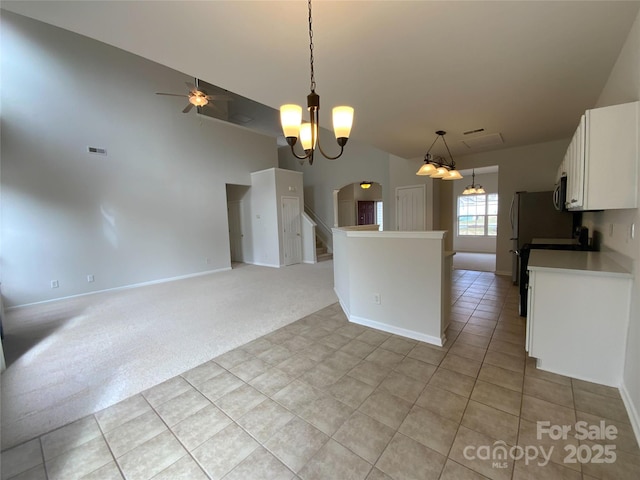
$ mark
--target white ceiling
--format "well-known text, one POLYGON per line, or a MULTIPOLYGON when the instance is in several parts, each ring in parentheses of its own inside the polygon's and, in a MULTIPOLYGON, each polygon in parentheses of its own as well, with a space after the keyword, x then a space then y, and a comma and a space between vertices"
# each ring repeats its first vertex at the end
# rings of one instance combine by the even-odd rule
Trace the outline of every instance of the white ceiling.
MULTIPOLYGON (((314 49, 317 90, 321 97, 321 123, 330 129, 330 107, 344 103, 356 108, 352 137, 404 158, 422 157, 440 129, 446 130, 449 144, 455 156, 473 151, 461 143, 464 131, 485 128, 485 134, 500 133, 504 141, 503 148, 566 138, 574 131, 580 114, 595 104, 640 8, 640 1, 343 1, 313 0, 314 49)), ((106 42, 272 107, 285 103, 305 104, 309 88, 309 60, 306 0, 288 1, 170 1, 166 2, 92 1, 2 1, 3 8, 106 42)))

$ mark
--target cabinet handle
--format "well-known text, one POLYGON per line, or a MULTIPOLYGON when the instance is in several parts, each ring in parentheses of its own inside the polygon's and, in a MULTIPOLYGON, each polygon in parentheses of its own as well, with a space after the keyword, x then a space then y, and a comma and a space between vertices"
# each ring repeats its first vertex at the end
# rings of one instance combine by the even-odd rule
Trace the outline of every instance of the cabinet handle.
POLYGON ((577 202, 577 199, 573 199, 572 198, 571 203, 573 203, 577 202))

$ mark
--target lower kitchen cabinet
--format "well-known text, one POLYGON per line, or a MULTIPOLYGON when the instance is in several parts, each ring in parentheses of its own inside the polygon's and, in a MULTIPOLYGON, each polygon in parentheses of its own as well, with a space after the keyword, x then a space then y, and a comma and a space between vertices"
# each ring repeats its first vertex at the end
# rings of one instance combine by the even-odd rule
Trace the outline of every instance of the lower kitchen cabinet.
POLYGON ((526 346, 529 355, 537 359, 537 367, 547 371, 610 386, 619 387, 622 382, 629 316, 632 274, 600 252, 537 250, 532 252, 529 261, 529 285, 526 346))

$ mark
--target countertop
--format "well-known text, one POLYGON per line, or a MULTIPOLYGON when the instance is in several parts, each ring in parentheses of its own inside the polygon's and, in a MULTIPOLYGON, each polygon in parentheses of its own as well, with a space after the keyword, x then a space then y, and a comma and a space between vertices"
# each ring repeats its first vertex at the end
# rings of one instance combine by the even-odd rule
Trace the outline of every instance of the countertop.
POLYGON ((625 278, 632 278, 631 271, 612 260, 607 254, 600 252, 561 250, 532 250, 529 258, 528 269, 532 270, 549 271, 561 271, 565 273, 613 276, 625 278))

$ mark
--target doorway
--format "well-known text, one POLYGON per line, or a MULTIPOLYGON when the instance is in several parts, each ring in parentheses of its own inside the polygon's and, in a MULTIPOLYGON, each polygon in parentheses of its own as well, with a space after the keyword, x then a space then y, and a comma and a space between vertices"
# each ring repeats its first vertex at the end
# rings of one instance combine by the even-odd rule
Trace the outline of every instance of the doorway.
POLYGON ((338 227, 362 225, 379 225, 379 230, 382 230, 383 220, 383 208, 382 185, 375 182, 371 182, 370 187, 365 189, 361 187, 360 182, 346 185, 338 190, 334 190, 334 210, 335 220, 334 225, 338 227))
POLYGON ((376 223, 376 215, 375 202, 367 200, 368 201, 358 201, 357 204, 358 208, 357 225, 371 225, 376 223))
POLYGON ((243 263, 250 260, 251 256, 250 246, 251 228, 247 223, 250 217, 247 211, 249 200, 247 194, 249 191, 249 186, 226 184, 227 208, 227 215, 229 238, 229 254, 231 263, 243 263))
POLYGON ((284 262, 285 266, 301 263, 302 259, 301 219, 300 208, 300 199, 297 197, 282 197, 282 212, 283 244, 284 262))

